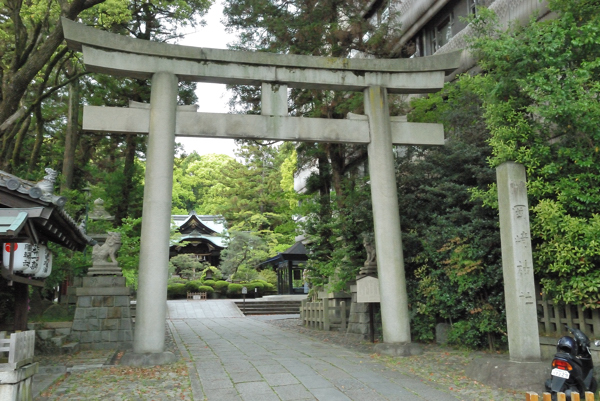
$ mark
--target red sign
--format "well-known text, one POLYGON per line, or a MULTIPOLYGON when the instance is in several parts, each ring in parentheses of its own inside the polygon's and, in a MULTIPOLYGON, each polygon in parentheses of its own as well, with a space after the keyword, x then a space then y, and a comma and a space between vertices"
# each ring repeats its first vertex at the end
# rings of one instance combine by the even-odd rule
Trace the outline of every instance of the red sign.
MULTIPOLYGON (((10 243, 6 243, 5 246, 6 252, 10 252, 11 248, 11 244, 10 243)), ((18 248, 18 244, 16 243, 14 243, 14 250, 16 251, 18 248)))

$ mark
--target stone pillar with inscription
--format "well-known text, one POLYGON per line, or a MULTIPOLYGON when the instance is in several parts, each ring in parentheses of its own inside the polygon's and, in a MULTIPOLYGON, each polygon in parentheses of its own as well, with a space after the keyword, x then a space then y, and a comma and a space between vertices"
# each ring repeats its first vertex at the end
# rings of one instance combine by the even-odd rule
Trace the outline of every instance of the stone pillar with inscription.
POLYGON ((523 165, 512 162, 506 162, 497 167, 497 178, 503 271, 510 359, 516 362, 540 362, 541 356, 537 316, 528 207, 525 169, 523 165))

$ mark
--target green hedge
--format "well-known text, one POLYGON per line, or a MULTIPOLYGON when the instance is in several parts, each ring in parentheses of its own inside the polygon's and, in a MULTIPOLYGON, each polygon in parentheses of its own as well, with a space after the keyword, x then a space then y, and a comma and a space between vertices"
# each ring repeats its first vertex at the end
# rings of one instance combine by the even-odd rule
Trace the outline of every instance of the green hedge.
POLYGON ((189 281, 185 283, 186 292, 199 292, 198 288, 204 284, 199 280, 195 280, 193 281, 189 281))
POLYGON ((262 292, 264 290, 266 282, 260 281, 261 280, 251 281, 250 285, 252 285, 256 288, 258 288, 259 292, 262 292))
POLYGON ((242 288, 245 287, 243 286, 245 285, 232 283, 233 284, 229 284, 227 291, 227 294, 230 295, 241 295, 242 288))
POLYGON ((220 280, 215 282, 214 287, 215 291, 222 292, 227 292, 228 287, 230 284, 229 282, 222 280, 220 280))
POLYGON ((181 283, 175 283, 167 286, 167 295, 168 299, 177 299, 186 298, 187 294, 186 285, 181 283))
POLYGON ((195 292, 204 292, 209 293, 209 294, 214 292, 214 289, 212 287, 203 285, 204 286, 199 286, 197 291, 195 292))
POLYGON ((212 287, 214 290, 216 282, 215 280, 205 280, 203 283, 203 285, 212 287))

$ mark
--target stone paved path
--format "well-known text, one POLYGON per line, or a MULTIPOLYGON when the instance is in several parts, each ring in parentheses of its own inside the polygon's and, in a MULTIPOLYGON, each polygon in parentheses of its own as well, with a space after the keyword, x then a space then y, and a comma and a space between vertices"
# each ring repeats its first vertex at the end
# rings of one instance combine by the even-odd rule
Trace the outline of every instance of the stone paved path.
POLYGON ((368 355, 356 353, 340 346, 324 343, 293 332, 285 331, 256 319, 243 317, 232 309, 231 301, 209 301, 192 302, 170 301, 168 305, 171 329, 178 347, 187 363, 190 374, 194 400, 223 401, 318 400, 327 401, 426 400, 433 401, 457 400, 453 395, 433 388, 416 378, 403 375, 372 360, 368 355))

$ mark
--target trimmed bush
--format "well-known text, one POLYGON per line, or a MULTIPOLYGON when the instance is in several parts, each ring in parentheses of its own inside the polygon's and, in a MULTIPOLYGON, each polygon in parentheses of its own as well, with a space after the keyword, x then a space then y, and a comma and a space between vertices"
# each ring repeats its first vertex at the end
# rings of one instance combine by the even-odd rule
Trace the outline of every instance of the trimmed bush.
POLYGON ((252 283, 249 284, 252 285, 256 288, 258 288, 259 292, 260 292, 264 289, 266 284, 268 284, 268 283, 261 281, 258 280, 250 282, 252 283))
POLYGON ((186 298, 187 294, 186 285, 181 283, 175 283, 167 286, 167 295, 168 299, 177 299, 186 298))
POLYGON ((214 290, 216 282, 217 281, 211 280, 205 280, 203 283, 203 285, 212 287, 214 290))
POLYGON ((222 280, 218 280, 220 281, 216 281, 213 288, 216 290, 214 291, 223 292, 227 292, 228 287, 230 284, 229 282, 222 280))
POLYGON ((230 295, 241 295, 242 288, 245 286, 241 284, 232 283, 231 285, 230 283, 227 290, 227 294, 230 295))
POLYGON ((185 283, 186 292, 199 292, 198 288, 204 284, 202 282, 198 280, 193 280, 195 281, 189 281, 185 283))
POLYGON ((204 286, 199 286, 197 291, 195 292, 205 292, 209 294, 214 292, 214 289, 212 287, 203 285, 204 286))

